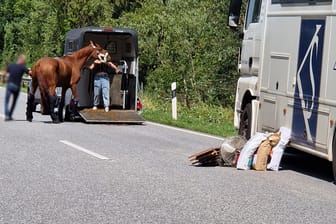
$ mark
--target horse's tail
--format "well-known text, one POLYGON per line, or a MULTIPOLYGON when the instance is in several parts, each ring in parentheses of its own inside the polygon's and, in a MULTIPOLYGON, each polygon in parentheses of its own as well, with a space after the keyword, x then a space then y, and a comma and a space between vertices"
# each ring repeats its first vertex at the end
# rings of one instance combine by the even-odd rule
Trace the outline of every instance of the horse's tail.
POLYGON ((49 112, 48 93, 48 86, 47 81, 44 76, 43 72, 41 68, 41 62, 39 59, 34 65, 32 69, 32 74, 33 84, 35 79, 36 87, 36 88, 39 87, 41 99, 41 111, 44 115, 45 114, 49 112))
POLYGON ((31 86, 30 93, 35 94, 36 91, 38 86, 39 86, 37 75, 37 67, 38 63, 35 63, 32 68, 31 71, 32 84, 31 86))

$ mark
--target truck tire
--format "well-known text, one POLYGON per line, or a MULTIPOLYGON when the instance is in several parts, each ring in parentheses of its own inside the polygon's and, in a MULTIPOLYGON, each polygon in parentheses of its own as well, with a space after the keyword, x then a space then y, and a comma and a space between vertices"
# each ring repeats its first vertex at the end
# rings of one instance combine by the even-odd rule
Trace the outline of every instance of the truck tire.
POLYGON ((336 131, 334 134, 332 148, 332 164, 333 174, 334 180, 334 184, 336 184, 336 131))
POLYGON ((251 103, 248 103, 244 108, 242 113, 241 113, 239 129, 239 135, 240 135, 246 138, 247 140, 250 139, 251 135, 251 130, 252 112, 252 107, 251 103))

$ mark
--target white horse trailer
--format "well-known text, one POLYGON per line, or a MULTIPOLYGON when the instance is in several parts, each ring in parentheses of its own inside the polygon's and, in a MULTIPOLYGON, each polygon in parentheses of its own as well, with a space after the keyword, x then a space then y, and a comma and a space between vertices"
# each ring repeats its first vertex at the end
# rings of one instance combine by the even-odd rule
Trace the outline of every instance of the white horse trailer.
POLYGON ((70 30, 66 35, 65 46, 64 51, 67 56, 87 45, 92 41, 98 44, 108 51, 112 59, 113 63, 117 65, 123 74, 116 74, 111 71, 110 78, 110 111, 105 113, 103 109, 97 110, 92 110, 93 105, 94 89, 93 80, 94 82, 94 75, 88 68, 94 60, 91 60, 83 67, 80 80, 77 86, 79 97, 78 110, 72 110, 71 101, 72 95, 69 89, 66 99, 65 120, 73 120, 80 115, 86 122, 123 123, 141 123, 144 121, 138 113, 138 98, 137 94, 138 90, 138 42, 137 33, 133 30, 129 29, 113 28, 87 27, 83 28, 70 30))
POLYGON ((234 124, 241 134, 249 137, 258 131, 264 132, 269 131, 274 132, 282 126, 292 129, 291 146, 298 149, 333 162, 333 171, 336 179, 336 138, 335 134, 336 114, 336 9, 335 1, 329 0, 249 0, 246 15, 239 67, 241 75, 238 81, 236 94, 234 124))

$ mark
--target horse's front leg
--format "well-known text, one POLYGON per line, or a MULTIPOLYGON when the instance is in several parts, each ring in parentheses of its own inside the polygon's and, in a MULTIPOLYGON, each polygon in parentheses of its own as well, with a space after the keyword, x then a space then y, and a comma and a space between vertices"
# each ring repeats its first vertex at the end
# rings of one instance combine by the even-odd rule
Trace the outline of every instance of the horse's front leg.
POLYGON ((72 101, 73 99, 74 108, 73 108, 76 112, 78 105, 79 99, 77 89, 77 84, 72 84, 71 87, 73 97, 72 101))

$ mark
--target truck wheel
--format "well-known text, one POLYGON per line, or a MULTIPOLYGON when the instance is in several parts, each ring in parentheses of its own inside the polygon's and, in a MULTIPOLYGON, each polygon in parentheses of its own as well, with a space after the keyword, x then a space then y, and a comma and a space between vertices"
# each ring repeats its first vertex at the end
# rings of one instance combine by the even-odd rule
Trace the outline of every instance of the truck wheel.
POLYGON ((334 184, 336 184, 336 131, 333 138, 332 151, 332 159, 333 157, 332 165, 334 180, 334 184))
POLYGON ((251 103, 248 103, 245 107, 242 113, 240 118, 239 135, 240 135, 246 138, 247 140, 250 139, 251 135, 251 129, 252 111, 252 107, 251 103))

